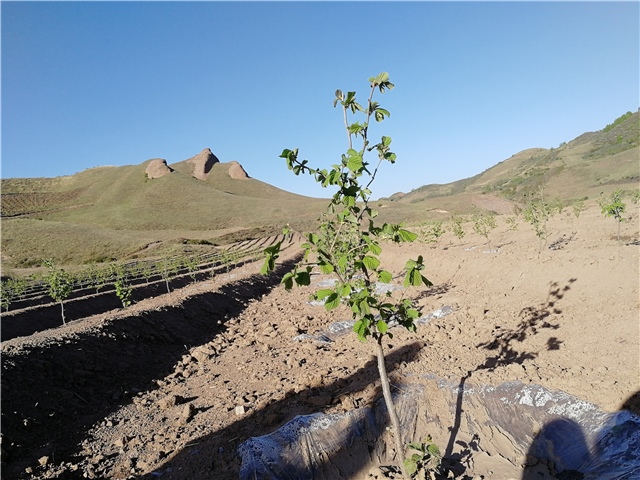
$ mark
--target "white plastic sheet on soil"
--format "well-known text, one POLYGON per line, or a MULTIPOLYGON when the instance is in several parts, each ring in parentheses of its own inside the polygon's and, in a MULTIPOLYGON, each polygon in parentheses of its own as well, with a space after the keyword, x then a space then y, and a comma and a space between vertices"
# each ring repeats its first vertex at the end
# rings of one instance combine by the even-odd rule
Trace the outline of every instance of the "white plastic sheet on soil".
MULTIPOLYGON (((503 383, 497 387, 467 384, 463 387, 448 380, 421 377, 422 384, 405 386, 395 400, 405 438, 412 438, 428 429, 444 451, 448 443, 454 445, 453 433, 457 444, 471 446, 467 454, 471 457, 478 452, 485 452, 495 458, 504 458, 517 465, 528 455, 553 462, 562 479, 562 472, 573 474, 564 478, 583 478, 587 480, 625 480, 640 479, 640 417, 627 411, 608 413, 600 411, 598 407, 560 391, 552 391, 538 385, 526 385, 520 382, 503 383)), ((386 426, 386 409, 383 401, 374 409, 362 408, 341 414, 317 414, 297 417, 272 434, 249 439, 238 447, 242 459, 241 480, 259 480, 348 479, 367 467, 367 463, 390 462, 384 442, 380 440, 386 426)))
MULTIPOLYGON (((292 341, 311 340, 317 343, 332 343, 336 338, 347 334, 353 332, 354 320, 348 320, 346 321, 340 321, 331 323, 327 329, 318 333, 317 335, 303 334, 297 336, 292 339, 292 341)), ((453 312, 452 307, 447 305, 415 320, 415 323, 419 325, 424 324, 435 318, 441 318, 448 315, 453 312)), ((392 320, 388 325, 393 328, 398 325, 398 323, 392 320)))

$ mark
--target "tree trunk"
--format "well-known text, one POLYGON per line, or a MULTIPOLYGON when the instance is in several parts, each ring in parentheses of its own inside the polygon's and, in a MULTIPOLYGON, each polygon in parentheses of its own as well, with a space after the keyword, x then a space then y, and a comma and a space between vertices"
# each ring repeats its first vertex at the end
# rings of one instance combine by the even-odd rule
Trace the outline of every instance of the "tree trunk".
POLYGON ((620 243, 620 227, 621 221, 618 221, 617 236, 618 243, 620 243))
POLYGON ((396 445, 396 450, 398 458, 398 462, 404 479, 407 480, 410 478, 406 471, 404 463, 404 457, 405 451, 399 419, 394 405, 392 399, 389 381, 386 370, 384 353, 382 345, 382 335, 379 335, 376 341, 376 349, 378 364, 378 368, 385 401, 393 429, 393 434, 396 445))
POLYGON ((63 301, 60 302, 61 306, 61 312, 63 324, 66 324, 64 312, 64 308, 63 301))

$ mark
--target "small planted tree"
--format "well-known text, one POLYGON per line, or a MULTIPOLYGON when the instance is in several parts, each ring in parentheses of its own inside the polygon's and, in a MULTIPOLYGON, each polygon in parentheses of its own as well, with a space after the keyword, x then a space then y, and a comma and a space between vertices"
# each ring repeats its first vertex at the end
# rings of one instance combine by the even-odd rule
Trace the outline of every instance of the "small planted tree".
POLYGON ((126 308, 132 304, 131 296, 132 292, 132 289, 129 285, 127 279, 127 270, 125 265, 119 263, 112 266, 112 274, 115 276, 114 285, 116 293, 122 304, 123 308, 126 308))
POLYGON ((44 260, 43 265, 48 269, 48 273, 43 276, 43 279, 46 283, 48 287, 48 293, 55 302, 59 302, 61 306, 61 313, 63 324, 66 324, 64 309, 64 300, 69 297, 72 292, 73 282, 73 277, 62 269, 57 269, 54 264, 53 260, 44 260))
POLYGON ((473 226, 474 231, 485 238, 490 246, 491 244, 489 236, 491 231, 497 228, 496 214, 488 210, 474 207, 474 212, 472 216, 473 226))
POLYGON ((417 476, 422 472, 422 478, 434 478, 426 476, 428 471, 439 472, 441 463, 441 454, 438 446, 434 442, 429 434, 423 443, 410 443, 409 448, 417 452, 413 454, 409 458, 405 460, 405 466, 408 474, 417 476))
POLYGON ((0 299, 1 307, 5 309, 5 311, 9 311, 9 305, 25 293, 28 286, 27 280, 23 278, 9 278, 0 282, 0 299))
POLYGON ((442 226, 442 221, 437 221, 432 224, 425 224, 418 226, 418 241, 425 243, 437 243, 439 239, 445 232, 442 226))
POLYGON ((626 208, 626 204, 622 202, 623 196, 623 190, 618 190, 613 192, 608 196, 601 195, 598 202, 603 214, 607 217, 614 217, 617 221, 618 228, 617 229, 617 240, 620 241, 620 224, 626 219, 621 216, 625 213, 626 208))
POLYGON ((555 205, 549 203, 545 201, 542 186, 537 190, 537 196, 529 195, 527 198, 525 207, 523 213, 525 220, 532 225, 536 235, 539 239, 539 252, 541 252, 544 242, 545 246, 549 235, 547 227, 548 220, 557 212, 562 210, 562 206, 561 202, 555 205))
POLYGON ((572 207, 574 216, 579 219, 580 214, 586 209, 585 204, 583 200, 582 200, 575 202, 572 207))
POLYGON ((466 233, 463 226, 463 219, 457 215, 452 215, 450 220, 451 222, 450 229, 453 234, 462 242, 462 238, 464 237, 466 233))
MULTIPOLYGON (((302 245, 305 250, 304 260, 281 279, 287 291, 295 285, 310 285, 310 274, 316 268, 323 273, 336 275, 335 288, 318 290, 313 296, 317 300, 324 300, 326 310, 333 310, 343 303, 350 307, 355 323, 353 329, 360 341, 373 340, 384 398, 388 409, 400 462, 399 466, 405 477, 409 478, 403 460, 405 450, 398 417, 392 401, 390 386, 386 370, 383 343, 385 337, 394 337, 389 328, 392 321, 412 332, 416 330, 414 322, 420 315, 408 299, 393 303, 388 296, 376 294, 375 282, 390 283, 392 274, 380 267, 381 239, 389 239, 395 242, 411 242, 418 236, 406 230, 401 225, 385 224, 378 226, 374 223, 377 213, 370 205, 371 192, 369 188, 375 179, 382 162, 395 163, 396 155, 390 151, 391 138, 383 136, 378 144, 371 145, 369 141, 369 122, 372 116, 379 123, 390 114, 372 99, 377 88, 382 93, 393 88, 387 72, 369 79, 371 90, 365 108, 356 102, 356 93, 337 90, 333 104, 342 106, 344 122, 348 137, 348 150, 330 170, 308 167, 308 160, 298 160, 298 149, 285 149, 280 156, 296 176, 302 173, 310 174, 324 187, 332 187, 336 190, 321 221, 319 232, 305 234, 307 242, 302 245), (349 123, 348 115, 360 113, 365 116, 364 122, 349 123), (377 153, 378 159, 374 168, 365 158, 366 154, 373 151, 377 153), (354 140, 361 142, 358 150, 354 147, 354 140)), ((404 286, 432 285, 421 273, 424 268, 422 256, 406 262, 404 286)), ((266 258, 261 273, 266 274, 275 268, 280 248, 279 243, 264 250, 266 258)))

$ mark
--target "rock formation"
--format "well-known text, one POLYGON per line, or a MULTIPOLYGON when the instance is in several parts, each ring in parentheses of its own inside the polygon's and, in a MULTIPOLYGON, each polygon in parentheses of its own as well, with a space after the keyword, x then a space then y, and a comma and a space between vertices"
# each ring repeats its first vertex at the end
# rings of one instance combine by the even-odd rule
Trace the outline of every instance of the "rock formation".
POLYGON ((149 163, 146 168, 145 171, 149 179, 159 178, 173 171, 167 164, 165 159, 156 158, 149 161, 149 163))
POLYGON ((218 158, 213 154, 209 148, 205 148, 202 152, 195 156, 186 160, 186 162, 194 165, 192 175, 194 177, 201 180, 205 180, 212 167, 215 163, 219 163, 218 158))
POLYGON ((236 161, 232 161, 228 163, 230 165, 228 173, 231 178, 236 179, 245 179, 249 178, 246 172, 241 165, 236 161))

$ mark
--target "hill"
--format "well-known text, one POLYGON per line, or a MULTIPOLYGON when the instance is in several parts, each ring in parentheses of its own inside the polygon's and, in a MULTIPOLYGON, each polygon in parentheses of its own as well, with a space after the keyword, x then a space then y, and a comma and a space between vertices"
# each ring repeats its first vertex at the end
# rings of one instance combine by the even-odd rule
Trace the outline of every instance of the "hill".
POLYGON ((249 177, 238 162, 221 163, 208 148, 190 159, 169 166, 163 159, 152 159, 138 165, 92 168, 71 176, 48 178, 2 180, 2 246, 3 264, 15 267, 39 266, 41 259, 52 257, 62 264, 86 263, 126 257, 144 250, 149 244, 163 244, 150 253, 159 255, 165 250, 175 249, 188 240, 205 244, 223 243, 278 231, 287 223, 303 228, 315 221, 326 201, 290 193, 249 177))
POLYGON ((540 186, 544 187, 546 195, 560 198, 566 203, 596 196, 601 192, 619 188, 637 188, 640 181, 639 142, 640 127, 638 110, 634 113, 628 112, 600 131, 586 133, 556 148, 532 148, 520 152, 475 176, 446 184, 430 184, 419 187, 406 194, 399 193, 387 199, 397 203, 414 204, 427 201, 431 209, 438 208, 447 210, 468 211, 479 195, 488 195, 515 202, 520 202, 540 186))

